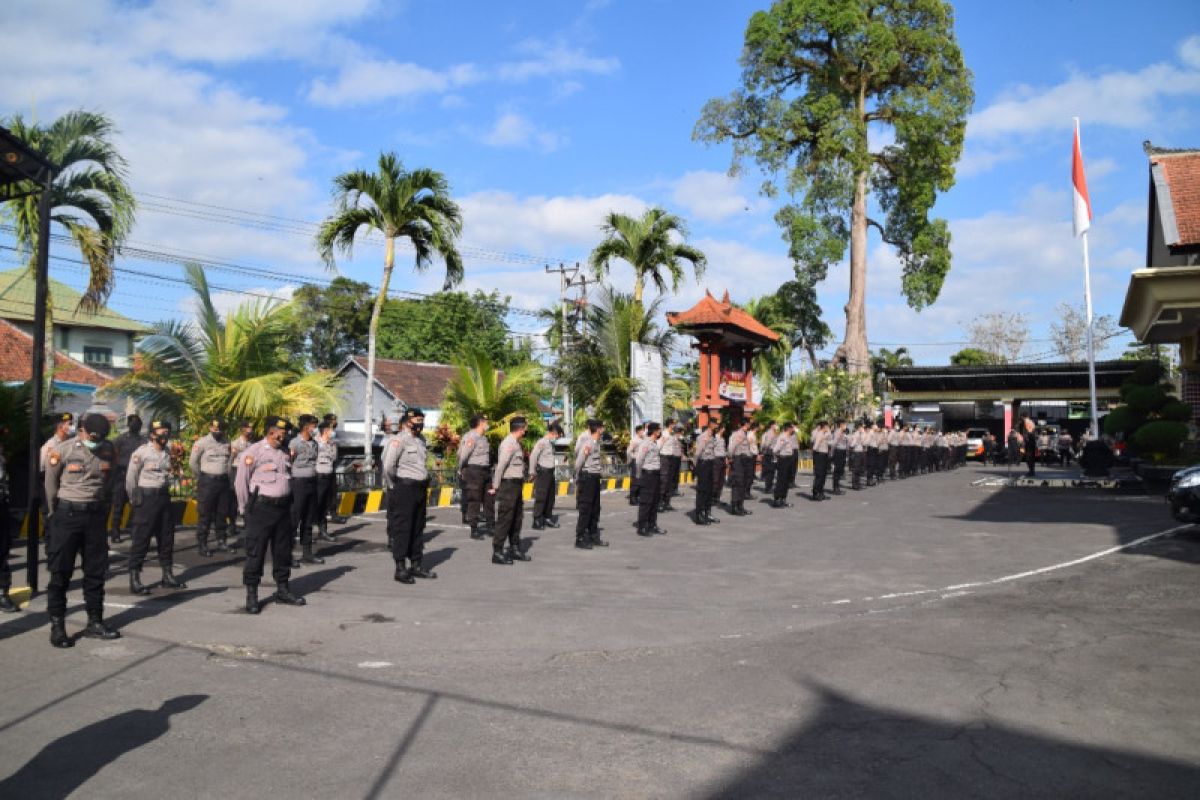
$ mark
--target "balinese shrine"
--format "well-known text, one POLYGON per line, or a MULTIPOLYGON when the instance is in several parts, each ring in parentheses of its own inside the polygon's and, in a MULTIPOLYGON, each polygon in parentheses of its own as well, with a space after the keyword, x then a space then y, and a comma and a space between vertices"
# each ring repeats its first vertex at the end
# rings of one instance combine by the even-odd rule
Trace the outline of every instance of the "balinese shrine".
POLYGON ((728 409, 728 415, 735 424, 759 407, 753 400, 752 362, 755 354, 778 342, 779 336, 746 312, 732 304, 727 290, 719 302, 706 290, 705 295, 695 306, 685 312, 667 312, 667 322, 677 330, 694 338, 693 348, 699 352, 699 396, 693 403, 701 426, 706 425, 710 417, 728 409))

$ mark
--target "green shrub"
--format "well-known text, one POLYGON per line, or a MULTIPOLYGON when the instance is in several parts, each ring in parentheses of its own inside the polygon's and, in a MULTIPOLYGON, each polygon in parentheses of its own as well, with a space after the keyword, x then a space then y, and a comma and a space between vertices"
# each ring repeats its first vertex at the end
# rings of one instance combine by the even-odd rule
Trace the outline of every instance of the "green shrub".
POLYGON ((1145 421, 1145 415, 1132 409, 1128 406, 1121 406, 1107 413, 1103 421, 1103 428, 1105 433, 1113 437, 1126 433, 1135 429, 1145 421))
POLYGON ((1185 423, 1191 420, 1193 411, 1190 405, 1184 402, 1176 400, 1169 400, 1159 411, 1160 418, 1164 420, 1185 423))
POLYGON ((1136 367, 1132 375, 1132 380, 1135 384, 1146 386, 1157 384, 1164 374, 1163 365, 1157 361, 1147 361, 1136 367))
POLYGON ((1157 411, 1167 402, 1168 395, 1159 385, 1132 387, 1126 394, 1126 404, 1135 411, 1143 414, 1147 414, 1157 411))
POLYGON ((1133 434, 1132 443, 1140 453, 1151 456, 1155 461, 1163 461, 1176 455, 1188 434, 1188 426, 1180 422, 1161 420, 1154 420, 1143 425, 1133 434))

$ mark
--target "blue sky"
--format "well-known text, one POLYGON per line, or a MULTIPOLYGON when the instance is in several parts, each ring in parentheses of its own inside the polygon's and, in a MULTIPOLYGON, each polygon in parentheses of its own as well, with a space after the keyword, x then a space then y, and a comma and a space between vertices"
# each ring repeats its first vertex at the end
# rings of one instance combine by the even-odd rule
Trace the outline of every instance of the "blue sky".
MULTIPOLYGON (((283 296, 308 277, 328 278, 315 257, 307 224, 327 214, 330 178, 347 168, 370 167, 381 150, 396 150, 409 166, 430 166, 445 172, 465 210, 466 288, 501 289, 521 308, 539 308, 557 297, 557 279, 543 275, 541 263, 585 259, 607 210, 633 212, 658 203, 685 217, 711 265, 703 284, 686 286, 665 306, 685 308, 709 288, 741 300, 773 291, 792 271, 754 169, 738 180, 728 178, 729 150, 692 142, 692 130, 704 101, 735 89, 744 24, 765 3, 668 0, 443 4, 353 1, 76 2, 7 2, 0 44, 8 63, 0 91, 0 114, 19 112, 45 119, 79 106, 104 110, 116 120, 143 208, 132 241, 140 246, 282 273, 275 279, 228 270, 210 273, 212 283, 245 292, 283 296)), ((1093 207, 1092 264, 1097 311, 1118 315, 1130 271, 1144 265, 1146 171, 1142 140, 1165 146, 1200 146, 1200 11, 1190 2, 1019 2, 957 4, 957 35, 975 79, 976 101, 957 185, 937 203, 954 234, 954 265, 940 301, 918 315, 902 302, 896 259, 876 240, 870 250, 868 332, 873 345, 909 345, 919 363, 944 363, 965 337, 963 325, 982 310, 1026 312, 1033 328, 1027 354, 1043 358, 1055 303, 1082 301, 1079 243, 1070 237, 1070 117, 1080 115, 1093 207)), ((153 320, 186 312, 185 291, 177 286, 121 272, 111 306, 136 319, 153 320)), ((843 266, 820 287, 826 319, 840 339, 847 284, 843 266)), ((377 282, 382 249, 369 241, 340 269, 353 278, 377 282)), ((440 274, 414 275, 401 261, 396 288, 430 292, 441 284, 440 274)), ((179 266, 128 258, 125 267, 177 278, 179 266)), ((53 276, 76 286, 83 280, 77 265, 56 260, 53 276)), ((536 329, 532 318, 516 313, 509 323, 517 332, 536 329)), ((247 298, 230 292, 227 305, 247 298)))

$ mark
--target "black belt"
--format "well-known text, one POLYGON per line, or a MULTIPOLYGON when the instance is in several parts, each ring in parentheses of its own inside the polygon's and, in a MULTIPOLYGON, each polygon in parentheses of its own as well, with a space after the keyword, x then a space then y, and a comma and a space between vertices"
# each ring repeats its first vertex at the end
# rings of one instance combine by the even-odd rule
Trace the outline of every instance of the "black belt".
POLYGON ((525 479, 521 478, 502 478, 500 483, 523 483, 525 479))
POLYGON ((304 480, 315 480, 316 474, 309 476, 298 476, 294 474, 291 476, 293 480, 297 481, 304 480))
POLYGON ((104 510, 106 506, 103 502, 97 501, 82 503, 76 501, 64 500, 59 499, 57 503, 57 509, 63 510, 87 513, 104 510))
POLYGON ((286 495, 282 497, 267 497, 259 495, 256 500, 255 503, 262 503, 269 506, 280 507, 292 506, 292 500, 291 495, 286 495))
POLYGON ((644 467, 639 471, 643 474, 650 473, 659 473, 661 469, 651 469, 644 467))
POLYGON ((220 480, 229 480, 229 477, 228 473, 211 473, 201 472, 199 477, 214 480, 216 479, 220 480))
POLYGON ((395 480, 396 483, 407 485, 426 485, 428 482, 428 478, 422 479, 401 478, 397 477, 395 480))
POLYGON ((540 474, 549 473, 554 473, 554 467, 549 467, 547 468, 538 466, 540 467, 536 467, 536 472, 540 474))

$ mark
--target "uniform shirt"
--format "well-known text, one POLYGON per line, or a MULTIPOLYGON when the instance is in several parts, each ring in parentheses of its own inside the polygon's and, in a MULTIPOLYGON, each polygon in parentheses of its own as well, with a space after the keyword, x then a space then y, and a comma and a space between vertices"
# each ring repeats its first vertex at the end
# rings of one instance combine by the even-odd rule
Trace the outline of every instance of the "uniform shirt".
POLYGON ((553 469, 555 464, 554 439, 553 433, 538 440, 533 449, 530 455, 530 463, 539 469, 553 469))
POLYGON ((256 493, 260 496, 271 498, 283 498, 290 495, 291 468, 292 464, 288 454, 283 448, 275 448, 264 439, 247 448, 241 458, 235 483, 235 491, 240 512, 245 513, 249 498, 256 493))
POLYGON ((831 448, 830 435, 827 430, 817 429, 813 434, 813 440, 812 449, 814 453, 828 454, 831 448))
POLYGON ((838 429, 832 435, 832 446, 835 451, 844 451, 848 449, 849 445, 849 436, 844 429, 838 429))
POLYGON ((171 479, 171 456, 168 448, 159 449, 155 444, 147 443, 132 454, 125 480, 127 492, 132 495, 134 488, 158 490, 168 487, 171 479))
POLYGON ((575 444, 575 460, 574 469, 577 474, 583 472, 600 475, 601 471, 600 443, 592 438, 590 433, 585 432, 580 435, 575 444))
POLYGON ((463 466, 469 465, 486 467, 490 466, 490 445, 485 435, 472 430, 466 433, 461 440, 458 452, 458 463, 463 466))
POLYGON ((752 430, 748 432, 747 437, 751 450, 751 455, 755 456, 759 453, 758 438, 755 431, 752 430))
POLYGON ((632 435, 626 452, 627 460, 634 461, 638 452, 640 445, 643 441, 643 438, 635 434, 632 435))
POLYGON ((715 452, 715 440, 720 438, 706 429, 700 435, 695 442, 694 451, 695 459, 698 461, 710 460, 716 457, 715 452))
POLYGON ((658 471, 661 469, 660 450, 659 442, 650 437, 642 439, 635 457, 635 460, 639 474, 644 471, 658 471))
POLYGON ((724 459, 727 454, 727 444, 724 437, 719 433, 713 436, 711 448, 715 458, 724 459))
POLYGON ((764 433, 762 440, 762 453, 765 455, 774 455, 774 444, 779 434, 777 430, 770 429, 764 433))
POLYGON ((79 438, 73 437, 58 443, 46 456, 44 486, 47 502, 52 509, 56 499, 80 503, 88 503, 102 500, 106 496, 115 455, 111 442, 99 442, 94 450, 87 448, 79 438))
POLYGON ((510 433, 501 443, 499 448, 497 464, 492 477, 492 485, 494 489, 499 487, 502 480, 511 479, 525 480, 526 468, 525 456, 519 439, 510 433))
POLYGON ((205 474, 217 476, 228 474, 230 468, 232 456, 232 449, 230 443, 224 440, 218 441, 211 433, 195 441, 192 449, 189 462, 193 475, 205 474))
POLYGON ((682 456, 682 444, 679 436, 673 432, 664 432, 660 440, 660 455, 666 457, 678 457, 682 456))
POLYGON ((127 469, 133 453, 140 447, 148 442, 148 437, 141 434, 135 435, 127 432, 115 438, 114 445, 116 458, 115 467, 119 470, 127 469))
POLYGON ((883 429, 878 429, 876 437, 877 447, 881 452, 885 452, 889 449, 890 443, 890 431, 883 429))
POLYGON ((902 438, 902 434, 898 429, 894 429, 889 432, 888 439, 889 447, 896 447, 900 446, 902 438))
POLYGON ((754 455, 748 432, 739 429, 732 434, 729 441, 729 455, 733 457, 745 457, 754 455))
POLYGON ((241 462, 240 456, 253 444, 245 437, 240 435, 230 444, 231 468, 231 476, 234 478, 241 462))
POLYGON ((852 452, 863 452, 865 443, 865 432, 862 428, 857 428, 850 434, 849 441, 849 447, 852 452))
POLYGON ((385 474, 399 479, 423 481, 428 477, 427 467, 426 444, 423 436, 417 435, 405 429, 390 442, 384 456, 383 466, 385 474))
POLYGON ((773 444, 774 450, 774 454, 778 457, 789 457, 795 454, 798 448, 798 442, 794 433, 791 434, 784 432, 778 435, 773 444))
POLYGON ((56 435, 52 435, 43 445, 40 450, 39 469, 44 472, 47 469, 48 461, 51 451, 69 439, 59 439, 56 435))
POLYGON ((295 478, 308 478, 315 477, 318 448, 315 439, 305 440, 302 436, 298 435, 291 440, 289 450, 292 455, 292 462, 291 475, 295 478))
POLYGON ((317 458, 315 466, 315 470, 318 475, 334 475, 338 452, 337 444, 332 441, 327 441, 317 438, 317 458))

